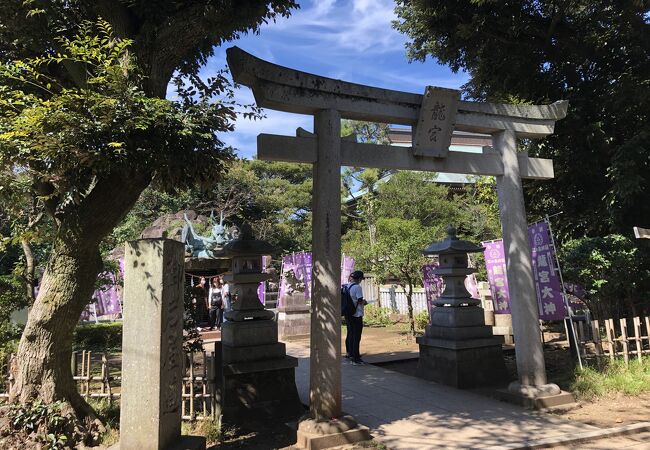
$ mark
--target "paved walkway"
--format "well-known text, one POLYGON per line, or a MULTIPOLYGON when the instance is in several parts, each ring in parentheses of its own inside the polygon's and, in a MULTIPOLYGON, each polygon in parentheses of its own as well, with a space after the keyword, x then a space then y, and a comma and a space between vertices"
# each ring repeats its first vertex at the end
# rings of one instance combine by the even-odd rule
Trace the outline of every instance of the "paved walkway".
MULTIPOLYGON (((599 430, 596 427, 563 419, 555 416, 529 411, 519 407, 466 391, 459 390, 371 365, 356 366, 344 361, 342 368, 343 384, 343 411, 352 415, 361 423, 370 427, 375 440, 394 450, 513 448, 531 441, 558 436, 568 436, 599 430)), ((308 405, 309 378, 309 351, 304 342, 287 343, 287 353, 299 358, 299 365, 296 371, 296 382, 302 402, 308 405)), ((647 448, 634 446, 634 450, 647 448)), ((587 443, 582 448, 592 448, 587 443)))

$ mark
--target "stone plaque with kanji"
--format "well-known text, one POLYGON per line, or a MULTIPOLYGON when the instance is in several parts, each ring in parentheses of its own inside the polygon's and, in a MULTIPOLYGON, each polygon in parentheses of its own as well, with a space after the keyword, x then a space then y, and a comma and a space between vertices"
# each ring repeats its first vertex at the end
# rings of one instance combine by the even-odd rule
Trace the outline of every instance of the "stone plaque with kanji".
POLYGON ((457 90, 428 86, 425 91, 416 128, 413 137, 413 155, 438 158, 445 158, 448 152, 455 123, 456 113, 460 94, 457 90))

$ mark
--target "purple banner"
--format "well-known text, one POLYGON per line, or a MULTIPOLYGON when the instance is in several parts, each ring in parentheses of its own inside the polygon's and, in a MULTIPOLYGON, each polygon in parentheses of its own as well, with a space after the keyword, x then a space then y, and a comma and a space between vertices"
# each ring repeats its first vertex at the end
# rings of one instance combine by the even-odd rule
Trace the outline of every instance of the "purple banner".
POLYGON ((293 259, 293 255, 287 255, 282 257, 282 264, 280 278, 280 282, 278 294, 278 299, 277 306, 279 307, 283 306, 284 302, 284 297, 287 293, 287 286, 286 273, 290 270, 294 269, 293 259))
POLYGON ((85 321, 97 320, 103 316, 109 316, 115 318, 122 313, 121 303, 121 288, 115 275, 109 271, 100 275, 103 278, 108 281, 105 285, 98 289, 93 293, 93 300, 84 310, 81 315, 80 320, 85 321))
MULTIPOLYGON (((287 293, 288 285, 286 277, 289 271, 293 271, 294 276, 298 279, 299 282, 304 284, 304 295, 308 301, 311 297, 312 269, 312 252, 302 252, 283 257, 282 270, 278 298, 278 306, 282 306, 284 297, 287 293)), ((341 284, 346 283, 351 272, 354 271, 355 263, 354 259, 348 256, 343 256, 341 263, 341 284)))
POLYGON ((501 240, 496 241, 484 242, 481 243, 485 250, 484 252, 487 274, 494 306, 494 314, 511 314, 510 302, 503 244, 501 240))
POLYGON ((355 263, 354 259, 348 256, 343 256, 342 262, 341 273, 341 285, 348 283, 348 279, 350 274, 354 271, 355 263))
POLYGON ((433 270, 438 267, 438 263, 432 263, 422 266, 423 276, 423 281, 427 302, 428 310, 431 311, 434 302, 442 293, 444 286, 443 278, 433 273, 433 270))
MULTIPOLYGON (((263 305, 265 305, 266 287, 266 281, 262 281, 259 285, 257 291, 258 298, 263 305)), ((270 255, 262 255, 262 272, 267 273, 271 263, 272 259, 270 255)))
POLYGON ((311 287, 312 287, 311 283, 312 279, 312 252, 307 252, 309 253, 304 253, 303 262, 303 280, 305 287, 305 298, 310 300, 311 296, 311 287))
POLYGON ((528 231, 532 257, 533 273, 540 317, 541 320, 562 320, 566 315, 566 309, 559 275, 559 271, 556 267, 556 261, 554 248, 551 241, 550 230, 547 223, 543 221, 534 224, 529 227, 528 231))

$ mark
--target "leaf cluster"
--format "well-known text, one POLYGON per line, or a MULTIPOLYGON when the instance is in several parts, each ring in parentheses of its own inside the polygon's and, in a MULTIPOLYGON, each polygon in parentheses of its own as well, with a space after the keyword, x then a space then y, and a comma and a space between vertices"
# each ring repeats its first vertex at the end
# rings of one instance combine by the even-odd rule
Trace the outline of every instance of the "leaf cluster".
POLYGON ((603 235, 613 232, 629 235, 633 226, 647 224, 650 219, 650 204, 645 197, 650 183, 648 124, 650 105, 650 3, 646 1, 530 0, 515 2, 502 2, 490 0, 466 0, 454 2, 435 0, 399 0, 396 7, 398 19, 393 25, 409 38, 407 49, 410 58, 420 60, 433 57, 452 68, 469 72, 472 78, 464 87, 466 96, 477 100, 542 104, 564 99, 570 100, 568 117, 557 123, 554 135, 540 142, 523 142, 531 153, 554 159, 555 179, 550 182, 534 182, 527 185, 529 211, 538 216, 563 211, 565 215, 554 220, 554 227, 562 236, 603 235))
MULTIPOLYGON (((80 203, 100 180, 120 171, 130 171, 152 177, 159 187, 173 190, 197 184, 205 189, 217 180, 231 154, 214 133, 232 130, 231 121, 235 114, 232 107, 203 96, 198 100, 175 102, 147 96, 142 87, 143 78, 130 51, 131 41, 116 38, 107 22, 101 20, 96 23, 85 23, 73 38, 60 37, 61 51, 54 54, 0 63, 0 170, 5 190, 10 184, 15 191, 17 181, 55 216, 80 203), (66 64, 83 67, 84 79, 81 87, 68 87, 51 74, 55 68, 66 64)), ((219 88, 212 84, 210 94, 215 95, 229 89, 223 85, 219 88)))
POLYGON ((594 314, 601 319, 616 317, 624 317, 630 314, 642 314, 644 308, 650 307, 644 294, 650 289, 650 249, 645 246, 637 246, 633 240, 621 235, 606 235, 608 236, 591 238, 587 237, 568 241, 561 248, 560 257, 565 279, 576 282, 584 286, 589 296, 586 301, 594 314))
POLYGON ((49 450, 56 450, 69 448, 69 441, 75 437, 72 432, 74 426, 72 416, 62 414, 64 403, 59 401, 50 404, 46 404, 38 400, 31 403, 10 405, 8 414, 11 419, 11 425, 14 430, 23 432, 30 436, 30 439, 34 438, 43 443, 45 448, 49 450))
MULTIPOLYGON (((452 224, 457 228, 460 236, 475 241, 493 239, 500 236, 500 228, 494 183, 481 179, 475 184, 453 192, 447 186, 437 183, 435 173, 399 171, 376 183, 374 190, 364 196, 365 202, 372 202, 372 208, 359 211, 360 218, 344 236, 344 251, 357 259, 357 263, 374 272, 382 282, 392 280, 401 283, 417 285, 421 284, 421 268, 428 260, 422 256, 422 250, 431 243, 445 238, 447 225, 452 224)), ((360 209, 368 203, 358 202, 360 209)))

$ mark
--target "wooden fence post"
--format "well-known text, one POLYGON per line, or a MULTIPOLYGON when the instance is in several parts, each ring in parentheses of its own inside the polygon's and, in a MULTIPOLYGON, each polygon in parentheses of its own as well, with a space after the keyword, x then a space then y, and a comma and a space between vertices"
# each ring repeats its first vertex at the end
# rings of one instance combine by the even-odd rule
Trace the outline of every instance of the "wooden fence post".
POLYGON ((642 360, 642 344, 641 335, 642 337, 641 330, 641 322, 640 317, 634 317, 633 319, 634 333, 636 345, 637 358, 640 363, 642 360))
POLYGON ((611 360, 614 360, 616 351, 616 348, 614 339, 614 330, 613 319, 606 319, 605 324, 606 334, 610 357, 611 360))
POLYGON ((623 353, 624 359, 626 366, 629 366, 629 345, 628 338, 629 336, 627 330, 627 319, 623 318, 619 320, 621 329, 621 341, 623 345, 623 353))
POLYGON ((592 330, 592 335, 595 348, 596 355, 600 356, 601 355, 603 354, 602 344, 601 342, 599 324, 598 320, 594 320, 591 322, 592 330))

